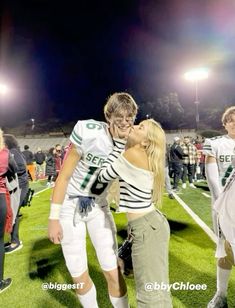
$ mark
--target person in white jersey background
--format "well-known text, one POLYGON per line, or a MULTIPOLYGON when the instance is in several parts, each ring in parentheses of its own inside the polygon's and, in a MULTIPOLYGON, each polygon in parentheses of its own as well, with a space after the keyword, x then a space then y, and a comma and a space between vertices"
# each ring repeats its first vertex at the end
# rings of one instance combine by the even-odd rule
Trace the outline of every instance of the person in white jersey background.
MULTIPOLYGON (((218 237, 218 241, 216 253, 216 257, 218 258, 217 273, 217 291, 215 295, 208 305, 208 308, 223 307, 227 307, 227 290, 230 272, 232 267, 231 262, 228 257, 225 257, 224 250, 224 241, 221 240, 222 236, 218 221, 217 208, 215 208, 215 202, 222 192, 222 190, 225 185, 227 180, 233 169, 233 161, 235 157, 235 105, 226 110, 222 116, 222 123, 228 134, 208 139, 206 139, 203 148, 203 152, 206 156, 205 163, 206 174, 208 185, 210 189, 212 200, 212 213, 213 227, 215 232, 218 237)), ((231 252, 231 247, 228 246, 226 250, 231 252)))
POLYGON ((121 92, 110 96, 104 108, 104 113, 108 124, 93 120, 78 121, 74 128, 70 138, 72 145, 57 180, 53 193, 49 220, 48 235, 51 241, 56 244, 61 243, 67 267, 73 279, 74 283, 84 283, 83 288, 76 290, 77 295, 83 307, 88 308, 94 308, 98 307, 96 296, 96 289, 89 275, 87 263, 86 242, 86 229, 87 229, 96 252, 98 260, 102 269, 108 285, 109 298, 114 308, 129 307, 128 302, 126 286, 117 263, 117 253, 116 230, 112 215, 109 209, 106 199, 106 190, 98 196, 93 197, 90 191, 91 184, 96 178, 99 168, 113 148, 113 141, 110 132, 110 127, 117 126, 122 137, 126 136, 133 125, 138 108, 132 96, 127 93, 121 92))
MULTIPOLYGON (((129 232, 133 238, 132 255, 133 267, 137 296, 137 302, 138 308, 153 308, 160 307, 165 308, 172 307, 170 292, 161 289, 150 292, 146 289, 148 283, 159 284, 168 284, 168 249, 170 232, 167 220, 163 214, 158 210, 156 210, 155 205, 161 205, 164 187, 165 159, 165 134, 159 123, 149 119, 132 128, 127 140, 126 150, 122 153, 119 141, 114 140, 115 146, 113 151, 108 158, 103 164, 99 172, 97 181, 104 184, 119 178, 120 188, 120 196, 119 211, 127 213, 129 232)), ((113 136, 119 136, 118 130, 113 136)), ((91 189, 95 188, 96 182, 91 189)))
POLYGON ((203 152, 206 156, 205 162, 206 174, 208 185, 211 193, 212 201, 212 213, 213 227, 216 234, 218 235, 217 224, 217 216, 214 210, 213 205, 215 201, 218 197, 222 190, 222 187, 225 185, 226 181, 232 170, 232 161, 235 157, 235 137, 234 124, 233 122, 235 118, 235 105, 226 110, 222 116, 222 123, 226 130, 227 130, 228 134, 211 138, 205 140, 203 147, 203 152))

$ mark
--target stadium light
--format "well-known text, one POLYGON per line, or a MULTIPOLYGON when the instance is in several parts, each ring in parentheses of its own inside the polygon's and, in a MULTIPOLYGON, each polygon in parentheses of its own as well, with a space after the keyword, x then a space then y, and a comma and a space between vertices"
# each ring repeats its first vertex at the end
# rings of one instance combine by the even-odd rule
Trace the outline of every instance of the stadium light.
POLYGON ((9 90, 8 86, 6 84, 0 83, 0 94, 2 95, 6 95, 9 90))
POLYGON ((194 82, 195 86, 195 102, 194 100, 195 106, 195 114, 196 130, 198 129, 199 121, 199 103, 200 103, 198 94, 199 82, 201 80, 207 79, 209 76, 209 70, 206 68, 196 68, 198 69, 193 69, 189 71, 184 74, 184 77, 186 80, 194 82))

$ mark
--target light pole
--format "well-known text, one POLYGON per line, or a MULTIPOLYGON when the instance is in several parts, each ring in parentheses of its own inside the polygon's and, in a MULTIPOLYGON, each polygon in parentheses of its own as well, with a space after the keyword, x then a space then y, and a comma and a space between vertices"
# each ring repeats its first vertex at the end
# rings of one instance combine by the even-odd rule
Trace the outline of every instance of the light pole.
POLYGON ((6 94, 7 96, 8 90, 9 90, 7 85, 3 83, 0 83, 0 114, 2 114, 0 122, 0 127, 4 126, 3 125, 3 122, 2 124, 4 117, 3 112, 4 108, 3 103, 3 98, 6 94))
POLYGON ((32 127, 31 125, 31 130, 34 130, 35 126, 35 119, 33 118, 31 119, 32 127))
POLYGON ((199 100, 198 91, 199 81, 202 80, 207 79, 209 75, 209 73, 208 69, 204 68, 199 68, 188 71, 184 74, 184 78, 187 80, 194 82, 195 86, 195 102, 194 100, 195 106, 195 118, 196 130, 198 129, 199 121, 200 120, 199 113, 199 105, 200 101, 199 100))

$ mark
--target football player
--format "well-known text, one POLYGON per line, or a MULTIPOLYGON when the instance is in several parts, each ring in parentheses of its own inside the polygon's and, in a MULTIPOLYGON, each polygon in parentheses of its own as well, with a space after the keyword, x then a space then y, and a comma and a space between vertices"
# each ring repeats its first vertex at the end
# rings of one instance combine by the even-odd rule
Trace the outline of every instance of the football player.
MULTIPOLYGON (((120 138, 125 138, 133 125, 138 108, 132 96, 127 93, 121 92, 110 96, 104 108, 104 112, 107 123, 91 120, 78 121, 74 128, 70 138, 72 145, 57 180, 53 193, 49 220, 48 235, 51 241, 56 244, 61 243, 67 267, 73 279, 74 283, 84 283, 83 287, 76 290, 77 295, 83 307, 90 307, 94 308, 98 307, 96 296, 96 289, 89 275, 87 263, 86 242, 86 228, 96 251, 97 257, 107 282, 109 295, 113 307, 129 307, 128 302, 126 285, 117 264, 117 255, 116 228, 106 200, 106 193, 107 189, 98 196, 93 196, 90 191, 90 187, 97 176, 98 170, 113 148, 112 131, 118 129, 120 138)), ((124 144, 120 142, 120 147, 124 144)), ((104 187, 100 187, 101 191, 104 187)))
POLYGON ((229 257, 231 254, 232 249, 228 245, 224 243, 218 222, 217 212, 214 206, 214 203, 222 192, 222 190, 225 185, 227 180, 233 169, 233 165, 232 163, 235 157, 235 105, 226 110, 222 116, 222 124, 227 131, 227 135, 220 136, 209 139, 206 139, 203 148, 203 152, 206 156, 205 164, 207 181, 211 192, 212 200, 212 213, 213 227, 218 239, 216 254, 218 258, 217 273, 217 291, 215 295, 208 305, 208 308, 223 307, 227 307, 227 299, 226 297, 229 277, 233 263, 229 257), (227 257, 224 251, 225 248, 227 252, 227 257))

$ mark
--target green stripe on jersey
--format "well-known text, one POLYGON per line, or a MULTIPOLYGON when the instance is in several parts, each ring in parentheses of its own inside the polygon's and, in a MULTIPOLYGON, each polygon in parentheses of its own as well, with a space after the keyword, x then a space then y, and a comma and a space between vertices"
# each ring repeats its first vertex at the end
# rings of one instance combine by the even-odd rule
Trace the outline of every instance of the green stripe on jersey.
POLYGON ((224 186, 225 186, 227 180, 234 168, 232 165, 229 165, 229 166, 225 172, 223 177, 221 181, 223 187, 224 186))
POLYGON ((82 138, 79 136, 73 131, 72 133, 72 137, 80 146, 82 142, 82 138))

